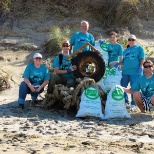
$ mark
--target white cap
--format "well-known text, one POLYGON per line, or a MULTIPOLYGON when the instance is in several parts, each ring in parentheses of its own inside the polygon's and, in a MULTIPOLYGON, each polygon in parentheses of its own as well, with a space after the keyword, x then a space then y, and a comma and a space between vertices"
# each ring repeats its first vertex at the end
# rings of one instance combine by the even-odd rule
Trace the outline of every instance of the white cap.
POLYGON ((35 53, 33 57, 34 58, 38 57, 42 58, 42 55, 39 53, 35 53))
POLYGON ((128 39, 132 38, 132 39, 136 40, 136 36, 132 34, 128 37, 128 39))

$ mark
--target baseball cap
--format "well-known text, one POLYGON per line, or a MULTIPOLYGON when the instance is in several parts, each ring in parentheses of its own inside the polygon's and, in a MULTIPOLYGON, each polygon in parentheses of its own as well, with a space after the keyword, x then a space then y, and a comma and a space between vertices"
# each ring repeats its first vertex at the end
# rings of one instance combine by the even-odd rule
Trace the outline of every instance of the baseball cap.
POLYGON ((128 37, 128 39, 132 39, 136 40, 136 36, 132 34, 128 37))
POLYGON ((34 58, 38 57, 42 58, 42 55, 39 53, 35 53, 33 57, 34 58))

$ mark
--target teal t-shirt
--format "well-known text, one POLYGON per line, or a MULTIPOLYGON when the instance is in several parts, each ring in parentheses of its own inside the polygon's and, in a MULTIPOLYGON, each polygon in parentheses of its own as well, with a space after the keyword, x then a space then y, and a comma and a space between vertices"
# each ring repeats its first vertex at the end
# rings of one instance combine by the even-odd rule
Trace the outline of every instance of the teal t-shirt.
POLYGON ((133 91, 137 91, 141 90, 141 92, 142 92, 144 96, 148 97, 152 97, 150 96, 154 95, 154 73, 150 78, 146 78, 146 77, 147 76, 143 75, 138 79, 136 81, 132 86, 131 88, 133 91))
MULTIPOLYGON (((59 63, 59 56, 60 55, 56 56, 53 62, 52 66, 55 68, 59 68, 61 70, 65 70, 69 69, 70 65, 71 65, 71 61, 66 59, 70 56, 66 56, 62 55, 63 56, 62 60, 62 64, 60 66, 59 63)), ((60 74, 61 77, 65 78, 69 78, 74 77, 72 73, 68 73, 70 74, 60 74)))
POLYGON ((45 65, 41 64, 39 68, 36 68, 34 64, 28 64, 24 72, 22 77, 24 78, 28 78, 29 80, 32 84, 35 83, 41 84, 45 81, 43 80, 49 80, 50 78, 49 71, 47 67, 45 65))
POLYGON ((122 56, 123 55, 122 51, 123 53, 123 49, 121 45, 117 43, 118 44, 114 44, 110 43, 108 45, 108 50, 109 60, 108 61, 109 63, 115 61, 119 61, 119 56, 122 56))
MULTIPOLYGON (((73 47, 73 52, 74 52, 84 45, 84 44, 88 42, 92 45, 94 46, 95 45, 95 41, 93 35, 87 32, 86 34, 85 34, 81 32, 79 32, 75 33, 72 37, 71 36, 70 43, 73 47)), ((89 51, 90 49, 90 47, 88 46, 81 51, 89 51)))
POLYGON ((123 55, 123 59, 122 74, 127 75, 140 75, 144 72, 138 72, 138 68, 140 67, 140 61, 145 58, 145 54, 144 49, 140 46, 136 45, 132 47, 130 47, 124 50, 123 55))

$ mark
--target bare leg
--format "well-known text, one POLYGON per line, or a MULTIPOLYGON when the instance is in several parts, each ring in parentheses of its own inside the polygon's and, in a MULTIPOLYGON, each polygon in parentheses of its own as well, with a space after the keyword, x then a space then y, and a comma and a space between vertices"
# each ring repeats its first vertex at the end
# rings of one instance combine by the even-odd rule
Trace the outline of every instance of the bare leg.
POLYGON ((137 106, 138 106, 142 113, 145 113, 145 110, 144 110, 141 98, 141 96, 140 92, 134 92, 133 95, 134 100, 137 106))
POLYGON ((151 98, 151 102, 154 106, 154 95, 153 94, 151 98))

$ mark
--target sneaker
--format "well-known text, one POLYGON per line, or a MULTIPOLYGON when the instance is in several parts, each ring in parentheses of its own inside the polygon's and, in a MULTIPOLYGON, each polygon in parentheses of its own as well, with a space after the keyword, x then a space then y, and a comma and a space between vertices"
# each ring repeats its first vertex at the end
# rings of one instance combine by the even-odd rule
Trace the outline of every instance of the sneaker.
POLYGON ((149 106, 150 107, 150 111, 154 111, 154 106, 151 102, 149 106))
POLYGON ((19 104, 19 109, 20 107, 23 111, 24 107, 24 104, 19 104))
POLYGON ((136 110, 137 108, 137 106, 135 105, 131 105, 131 110, 136 110))
POLYGON ((130 109, 130 105, 127 103, 125 103, 126 107, 126 109, 130 109))
POLYGON ((38 105, 38 101, 36 100, 32 100, 31 102, 31 106, 35 107, 36 105, 37 103, 38 105))

